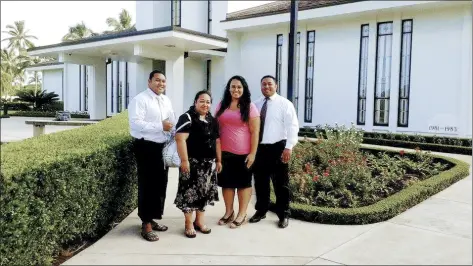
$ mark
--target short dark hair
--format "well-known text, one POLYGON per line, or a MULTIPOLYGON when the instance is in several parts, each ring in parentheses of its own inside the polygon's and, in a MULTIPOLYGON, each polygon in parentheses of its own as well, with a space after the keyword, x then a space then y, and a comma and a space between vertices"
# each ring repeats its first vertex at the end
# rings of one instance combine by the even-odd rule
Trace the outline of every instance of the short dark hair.
POLYGON ((202 90, 198 92, 197 92, 195 96, 194 103, 195 104, 200 96, 203 94, 205 94, 209 95, 210 99, 211 97, 211 103, 212 101, 212 96, 210 92, 211 91, 206 90, 202 90))
POLYGON ((150 72, 149 76, 149 80, 153 80, 151 79, 153 78, 155 74, 163 74, 161 75, 165 76, 164 72, 159 70, 152 70, 154 71, 150 72))
POLYGON ((270 78, 274 80, 272 81, 274 81, 276 85, 278 85, 275 77, 271 75, 266 75, 262 77, 260 81, 260 83, 266 78, 270 78))

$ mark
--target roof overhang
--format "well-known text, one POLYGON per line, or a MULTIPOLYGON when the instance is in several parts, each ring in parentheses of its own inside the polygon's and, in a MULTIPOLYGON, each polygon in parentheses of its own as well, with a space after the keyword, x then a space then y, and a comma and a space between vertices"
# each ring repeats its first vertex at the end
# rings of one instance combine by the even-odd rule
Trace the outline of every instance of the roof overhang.
POLYGON ((121 60, 131 62, 138 62, 145 58, 167 59, 168 56, 179 54, 186 52, 227 48, 228 39, 221 37, 202 33, 176 27, 164 27, 146 30, 122 32, 114 34, 102 35, 76 41, 64 42, 57 44, 33 48, 28 50, 29 56, 44 56, 56 58, 61 62, 84 64, 92 64, 103 60, 107 58, 114 60, 121 60))
MULTIPOLYGON (((335 19, 347 19, 365 14, 376 13, 385 10, 401 10, 405 8, 418 8, 420 9, 453 6, 471 4, 471 1, 359 1, 361 2, 347 3, 344 4, 304 10, 298 12, 298 22, 303 23, 315 21, 325 21, 335 19)), ((290 22, 290 13, 288 12, 282 14, 278 14, 261 17, 256 17, 237 20, 225 20, 221 21, 222 30, 237 32, 242 32, 256 30, 263 28, 271 28, 286 25, 290 22)))
POLYGON ((53 62, 49 63, 49 62, 47 63, 43 63, 30 66, 25 69, 28 71, 38 71, 53 70, 62 69, 64 68, 64 64, 60 62, 53 62))

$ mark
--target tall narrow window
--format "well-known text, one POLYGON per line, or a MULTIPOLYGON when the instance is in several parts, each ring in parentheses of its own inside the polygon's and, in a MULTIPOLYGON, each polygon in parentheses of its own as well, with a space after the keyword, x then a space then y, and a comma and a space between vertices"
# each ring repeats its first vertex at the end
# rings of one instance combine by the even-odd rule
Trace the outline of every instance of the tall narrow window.
POLYGON ((402 23, 401 51, 401 61, 400 72, 399 93, 398 116, 398 127, 408 127, 409 109, 410 82, 411 70, 411 62, 412 40, 412 36, 413 20, 403 20, 402 23))
POLYGON ((281 92, 280 91, 281 82, 282 64, 282 50, 283 40, 283 36, 282 34, 278 34, 277 36, 277 40, 276 59, 276 74, 275 76, 277 84, 277 93, 281 92))
POLYGON ((79 110, 82 110, 82 82, 81 78, 82 80, 82 66, 84 65, 79 65, 79 98, 78 96, 79 100, 79 110))
POLYGON ((368 62, 368 57, 369 35, 369 25, 367 24, 361 26, 360 50, 359 61, 359 71, 358 92, 357 115, 357 125, 365 125, 366 113, 366 98, 367 84, 368 62))
POLYGON ((111 64, 111 72, 110 70, 111 76, 111 85, 110 89, 111 93, 111 113, 115 112, 114 111, 114 105, 113 101, 114 97, 114 87, 113 83, 114 85, 113 78, 113 69, 114 61, 112 61, 111 64))
POLYGON ((304 118, 304 122, 310 123, 312 122, 313 102, 313 94, 314 86, 313 88, 314 68, 314 60, 315 38, 315 31, 307 31, 307 44, 306 67, 306 82, 305 95, 304 118))
POLYGON ((208 34, 211 34, 211 30, 212 30, 211 26, 212 22, 212 4, 210 0, 208 0, 208 23, 207 28, 208 34))
POLYGON ((300 32, 297 33, 296 53, 296 63, 295 70, 296 74, 295 74, 294 78, 296 82, 296 85, 294 89, 295 90, 293 94, 293 101, 296 112, 297 115, 298 111, 298 107, 299 89, 299 75, 300 55, 300 32))
POLYGON ((126 110, 128 108, 129 100, 129 90, 128 73, 128 62, 125 62, 125 93, 125 98, 126 98, 125 102, 125 106, 126 110))
POLYGON ((117 89, 117 100, 116 98, 117 104, 117 113, 120 113, 122 108, 122 83, 120 80, 120 67, 121 63, 119 60, 117 63, 117 89))
POLYGON ((171 3, 171 14, 172 26, 181 26, 181 0, 172 0, 171 3))
POLYGON ((211 60, 207 60, 206 63, 206 73, 207 89, 209 91, 211 91, 211 60))
POLYGON ((378 23, 377 36, 376 67, 375 74, 376 72, 374 103, 374 126, 389 126, 389 107, 391 83, 392 38, 393 28, 392 22, 378 23))
POLYGON ((84 98, 84 103, 85 107, 84 111, 88 111, 88 86, 89 88, 88 79, 88 68, 89 67, 85 66, 85 77, 84 85, 85 83, 84 98))

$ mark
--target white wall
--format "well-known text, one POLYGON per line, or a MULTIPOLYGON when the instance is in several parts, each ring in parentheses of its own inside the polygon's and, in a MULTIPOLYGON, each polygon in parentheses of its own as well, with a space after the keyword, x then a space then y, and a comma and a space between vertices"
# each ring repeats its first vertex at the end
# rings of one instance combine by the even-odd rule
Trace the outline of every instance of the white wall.
POLYGON ((55 69, 51 70, 43 70, 42 73, 42 89, 47 91, 48 92, 53 92, 57 94, 60 101, 63 101, 63 70, 61 69, 55 69))
POLYGON ((208 17, 207 13, 208 7, 208 2, 206 0, 202 1, 181 1, 181 27, 183 28, 192 30, 204 33, 207 33, 207 25, 208 17))
POLYGON ((136 26, 137 30, 143 30, 162 27, 171 26, 171 1, 136 1, 136 26))
MULTIPOLYGON (((198 91, 206 89, 206 62, 202 60, 188 57, 184 61, 184 100, 183 105, 184 111, 186 111, 193 103, 195 95, 198 91)), ((176 116, 180 116, 182 114, 176 114, 176 116)), ((171 90, 174 88, 167 88, 171 90)))
POLYGON ((213 114, 218 103, 221 99, 226 86, 227 81, 225 78, 225 62, 224 58, 221 58, 215 57, 211 59, 211 85, 210 89, 212 96, 213 101, 212 108, 212 112, 213 114))
MULTIPOLYGON (((351 122, 356 122, 357 112, 358 74, 361 24, 370 23, 370 34, 366 124, 363 128, 367 130, 428 133, 433 134, 471 135, 471 128, 468 122, 471 118, 471 96, 465 101, 469 90, 462 90, 462 66, 471 66, 471 61, 462 64, 463 52, 472 42, 464 44, 467 36, 471 36, 471 25, 469 35, 463 29, 466 21, 471 21, 471 13, 456 8, 443 10, 429 11, 378 13, 374 15, 360 17, 347 21, 334 21, 323 24, 312 22, 305 24, 300 23, 301 41, 299 81, 299 118, 301 126, 314 126, 318 124, 344 124, 349 126, 351 122), (388 127, 374 127, 373 123, 376 38, 376 22, 394 21, 394 31, 393 36, 390 105, 390 119, 388 127), (413 19, 413 26, 409 128, 397 128, 401 25, 401 19, 413 19), (307 30, 315 30, 314 110, 312 123, 303 123, 303 115, 305 78, 306 33, 307 30), (428 128, 433 125, 457 127, 457 132, 433 131, 428 128), (468 110, 470 115, 464 115, 462 110, 468 110)), ((275 75, 276 53, 276 35, 284 33, 283 60, 283 74, 281 80, 281 94, 285 97, 287 84, 288 37, 289 25, 279 29, 267 29, 255 32, 243 33, 241 38, 231 32, 225 67, 233 68, 232 73, 242 75, 248 80, 253 100, 260 98, 259 81, 262 76, 268 74, 275 75)), ((227 76, 231 73, 226 68, 227 76)), ((471 76, 471 71, 464 72, 471 76)))
POLYGON ((212 9, 211 13, 212 12, 211 16, 212 20, 211 25, 211 34, 217 36, 226 37, 226 32, 222 28, 222 24, 219 22, 226 19, 226 14, 228 10, 228 1, 211 1, 212 9))

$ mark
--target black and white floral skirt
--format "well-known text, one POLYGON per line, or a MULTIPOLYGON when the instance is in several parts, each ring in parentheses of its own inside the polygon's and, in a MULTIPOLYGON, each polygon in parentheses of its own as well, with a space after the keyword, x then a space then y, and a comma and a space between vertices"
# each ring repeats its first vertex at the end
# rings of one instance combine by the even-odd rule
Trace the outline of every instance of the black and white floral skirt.
POLYGON ((189 158, 190 168, 190 173, 183 173, 179 168, 179 178, 177 194, 174 202, 179 209, 186 213, 194 211, 205 211, 205 207, 208 205, 214 205, 214 201, 219 201, 218 193, 218 189, 216 177, 216 166, 215 159, 201 159, 189 158))

